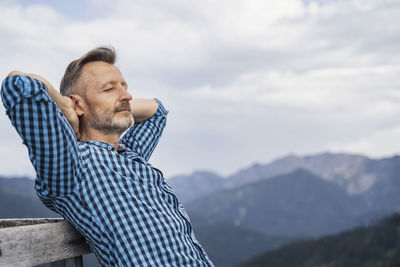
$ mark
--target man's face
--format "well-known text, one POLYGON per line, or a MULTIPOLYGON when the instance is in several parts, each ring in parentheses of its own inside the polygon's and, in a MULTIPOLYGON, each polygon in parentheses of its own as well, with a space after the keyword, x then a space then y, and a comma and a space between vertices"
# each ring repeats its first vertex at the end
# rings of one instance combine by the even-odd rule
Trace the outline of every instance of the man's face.
POLYGON ((118 68, 111 64, 105 62, 95 61, 84 65, 82 70, 81 79, 86 88, 83 96, 85 104, 82 108, 84 112, 84 119, 89 127, 99 130, 105 133, 117 133, 121 134, 133 124, 134 120, 131 112, 130 101, 132 97, 127 90, 127 84, 118 68))

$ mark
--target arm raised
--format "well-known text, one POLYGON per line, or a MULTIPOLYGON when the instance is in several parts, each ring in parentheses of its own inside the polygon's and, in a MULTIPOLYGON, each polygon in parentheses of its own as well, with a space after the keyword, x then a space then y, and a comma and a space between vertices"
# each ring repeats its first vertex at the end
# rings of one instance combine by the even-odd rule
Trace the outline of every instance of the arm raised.
POLYGON ((58 196, 66 195, 72 192, 79 181, 79 176, 75 175, 80 165, 80 154, 76 135, 66 117, 58 106, 65 109, 65 103, 58 101, 63 98, 56 94, 56 102, 50 95, 48 91, 53 92, 53 88, 49 84, 45 85, 44 79, 35 75, 25 75, 20 72, 11 72, 9 76, 3 80, 1 88, 1 98, 7 114, 12 124, 22 139, 28 150, 30 159, 37 174, 35 185, 36 190, 40 197, 47 199, 58 196))
POLYGON ((71 125, 75 133, 78 140, 80 140, 81 136, 79 129, 79 119, 75 111, 74 107, 73 102, 70 98, 66 96, 62 96, 46 79, 38 75, 34 74, 26 73, 19 71, 13 71, 8 74, 7 78, 8 77, 19 75, 24 75, 32 78, 42 82, 45 86, 50 97, 55 101, 56 105, 61 111, 67 120, 71 125))

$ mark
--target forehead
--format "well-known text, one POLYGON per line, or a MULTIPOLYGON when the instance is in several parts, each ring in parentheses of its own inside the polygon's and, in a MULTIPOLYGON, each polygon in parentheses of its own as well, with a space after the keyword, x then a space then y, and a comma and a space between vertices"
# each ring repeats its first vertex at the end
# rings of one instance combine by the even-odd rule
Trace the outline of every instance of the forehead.
POLYGON ((99 61, 94 61, 96 62, 91 62, 84 65, 82 69, 82 78, 83 78, 88 82, 94 83, 100 85, 108 82, 119 81, 124 81, 124 79, 119 69, 114 65, 105 62, 99 61))

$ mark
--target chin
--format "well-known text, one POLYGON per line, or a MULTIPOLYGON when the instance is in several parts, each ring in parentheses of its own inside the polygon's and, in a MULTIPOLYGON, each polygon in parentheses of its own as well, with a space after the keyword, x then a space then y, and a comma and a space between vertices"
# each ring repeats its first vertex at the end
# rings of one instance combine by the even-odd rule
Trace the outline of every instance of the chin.
POLYGON ((123 129, 121 128, 127 129, 131 127, 134 123, 133 119, 125 120, 127 119, 123 120, 121 119, 119 120, 115 120, 113 124, 113 125, 118 126, 116 127, 123 129))

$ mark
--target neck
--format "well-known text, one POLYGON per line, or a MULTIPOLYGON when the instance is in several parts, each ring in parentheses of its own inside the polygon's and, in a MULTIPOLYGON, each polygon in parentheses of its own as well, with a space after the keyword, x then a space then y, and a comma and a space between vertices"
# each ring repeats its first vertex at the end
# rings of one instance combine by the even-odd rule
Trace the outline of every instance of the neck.
POLYGON ((81 132, 81 141, 98 141, 108 143, 114 146, 114 149, 117 150, 121 133, 114 133, 116 132, 110 133, 106 133, 102 131, 100 131, 96 129, 91 128, 81 132))

